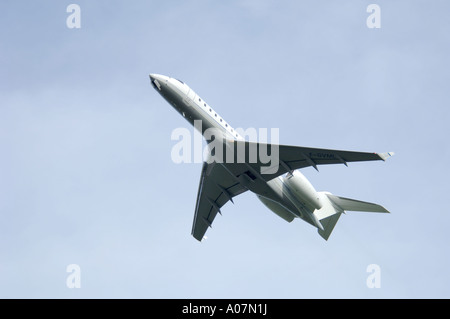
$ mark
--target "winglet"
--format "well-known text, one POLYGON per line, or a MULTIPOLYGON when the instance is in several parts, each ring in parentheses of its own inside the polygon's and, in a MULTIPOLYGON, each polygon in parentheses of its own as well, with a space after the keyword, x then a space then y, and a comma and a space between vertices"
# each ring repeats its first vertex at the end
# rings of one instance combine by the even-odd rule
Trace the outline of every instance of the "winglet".
POLYGON ((390 157, 394 155, 394 152, 388 152, 386 153, 377 153, 377 154, 381 159, 382 160, 384 161, 390 157))

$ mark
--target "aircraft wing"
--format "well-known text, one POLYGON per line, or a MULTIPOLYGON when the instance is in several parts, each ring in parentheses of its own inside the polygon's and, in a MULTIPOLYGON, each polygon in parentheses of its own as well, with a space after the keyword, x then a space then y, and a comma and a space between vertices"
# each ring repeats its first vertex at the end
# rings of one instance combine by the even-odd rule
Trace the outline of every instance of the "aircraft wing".
POLYGON ((230 161, 228 155, 222 155, 227 163, 224 164, 229 172, 238 177, 243 174, 247 174, 254 181, 256 178, 268 181, 276 177, 293 170, 311 166, 318 170, 317 165, 338 164, 342 164, 346 165, 351 162, 385 160, 395 153, 379 153, 361 152, 314 148, 296 146, 269 144, 244 141, 228 141, 228 145, 223 150, 224 154, 232 150, 234 160, 230 161), (275 155, 278 150, 278 156, 275 155))
POLYGON ((334 164, 343 164, 347 166, 347 162, 385 160, 394 153, 386 153, 382 154, 324 149, 259 143, 244 141, 229 141, 223 149, 222 163, 215 161, 203 164, 199 186, 192 230, 192 235, 201 242, 207 230, 212 224, 221 207, 234 197, 248 190, 256 180, 266 182, 283 174, 293 170, 311 166, 317 169, 317 165, 334 164), (270 162, 259 153, 274 155, 270 162), (231 156, 226 155, 228 151, 232 151, 231 156), (278 146, 278 156, 275 155, 278 146))
POLYGON ((275 175, 279 175, 290 170, 298 169, 311 166, 318 170, 317 165, 340 164, 348 165, 346 164, 350 162, 373 161, 384 160, 395 154, 393 152, 387 153, 376 153, 364 152, 348 151, 327 149, 313 148, 295 146, 279 145, 279 172, 275 175))
POLYGON ((228 172, 224 166, 215 162, 209 164, 205 162, 203 164, 199 186, 192 230, 193 237, 200 241, 202 240, 208 228, 211 227, 213 221, 217 214, 220 213, 220 208, 230 200, 232 201, 232 197, 236 196, 248 190, 242 186, 233 175, 228 172))

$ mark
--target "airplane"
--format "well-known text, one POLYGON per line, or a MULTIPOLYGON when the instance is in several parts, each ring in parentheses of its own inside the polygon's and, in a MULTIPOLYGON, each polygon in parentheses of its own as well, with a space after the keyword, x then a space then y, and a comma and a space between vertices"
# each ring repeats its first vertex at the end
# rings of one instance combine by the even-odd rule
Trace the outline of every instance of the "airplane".
POLYGON ((393 155, 393 152, 377 153, 347 151, 272 144, 247 141, 237 132, 194 91, 185 83, 174 78, 158 74, 150 74, 151 86, 204 136, 209 146, 215 141, 215 148, 210 149, 209 158, 203 162, 191 234, 196 239, 201 242, 206 232, 212 225, 217 213, 221 214, 221 208, 234 197, 247 191, 253 192, 264 205, 277 215, 289 223, 298 217, 315 227, 322 238, 327 241, 341 215, 347 211, 355 211, 389 213, 387 209, 380 205, 334 195, 328 192, 317 192, 310 182, 298 169, 312 167, 318 170, 317 166, 327 164, 342 164, 346 166, 349 162, 385 160, 393 155), (267 160, 253 156, 268 148, 277 155, 274 165, 266 166, 267 160), (210 160, 219 151, 226 153, 226 160, 210 160), (212 138, 206 139, 205 133, 211 129, 214 133, 212 138), (202 126, 194 125, 196 121, 201 121, 202 126), (217 145, 223 146, 222 150, 217 145))

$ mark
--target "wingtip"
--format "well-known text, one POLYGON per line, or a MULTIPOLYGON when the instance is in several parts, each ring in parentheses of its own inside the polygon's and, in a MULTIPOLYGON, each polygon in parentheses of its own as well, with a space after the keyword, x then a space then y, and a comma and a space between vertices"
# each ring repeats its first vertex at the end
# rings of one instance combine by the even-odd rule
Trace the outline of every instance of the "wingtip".
POLYGON ((393 156, 394 156, 395 153, 393 152, 388 152, 384 153, 378 153, 378 156, 384 161, 393 156))

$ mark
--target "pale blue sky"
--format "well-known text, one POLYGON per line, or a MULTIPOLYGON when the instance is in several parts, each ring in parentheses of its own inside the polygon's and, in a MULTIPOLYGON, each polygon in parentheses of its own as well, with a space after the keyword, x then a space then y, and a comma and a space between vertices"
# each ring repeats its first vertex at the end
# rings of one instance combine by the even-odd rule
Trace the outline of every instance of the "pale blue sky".
POLYGON ((411 298, 450 298, 449 252, 448 169, 449 144, 450 22, 448 1, 235 1, 1 1, 0 11, 0 298, 13 298, 411 298), (234 127, 279 128, 281 144, 377 152, 393 151, 397 154, 390 161, 321 167, 319 174, 311 168, 301 170, 319 191, 325 190, 341 196, 380 203, 391 211, 391 215, 351 213, 342 216, 328 242, 323 240, 312 226, 299 220, 288 224, 265 208, 252 193, 245 193, 224 207, 207 234, 208 239, 201 244, 190 236, 201 164, 174 164, 171 160, 171 132, 177 127, 191 127, 150 86, 148 73, 166 74, 185 81, 234 127), (72 2, 81 6, 81 29, 66 28, 66 7, 72 2), (366 28, 367 6, 372 2, 381 6, 381 29, 366 28), (66 266, 77 263, 81 269, 81 289, 66 288, 66 266), (381 270, 381 289, 368 289, 366 266, 377 263, 381 270))

